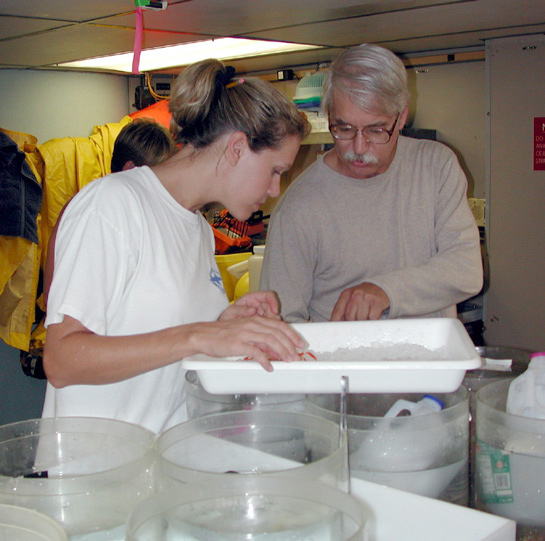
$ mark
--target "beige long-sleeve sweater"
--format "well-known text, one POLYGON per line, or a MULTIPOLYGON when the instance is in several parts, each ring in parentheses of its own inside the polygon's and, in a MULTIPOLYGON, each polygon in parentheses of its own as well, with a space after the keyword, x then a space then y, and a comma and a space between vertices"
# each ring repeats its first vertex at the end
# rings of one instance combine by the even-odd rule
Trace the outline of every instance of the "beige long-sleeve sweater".
POLYGON ((327 321, 342 290, 366 281, 380 286, 388 295, 391 305, 385 316, 390 318, 456 316, 455 305, 479 292, 482 286, 483 273, 478 229, 466 199, 467 181, 454 153, 443 144, 431 141, 412 139, 400 136, 394 160, 385 173, 366 180, 350 178, 337 173, 326 165, 321 158, 307 169, 289 188, 274 211, 268 234, 260 288, 278 291, 282 305, 282 314, 287 321, 327 321))

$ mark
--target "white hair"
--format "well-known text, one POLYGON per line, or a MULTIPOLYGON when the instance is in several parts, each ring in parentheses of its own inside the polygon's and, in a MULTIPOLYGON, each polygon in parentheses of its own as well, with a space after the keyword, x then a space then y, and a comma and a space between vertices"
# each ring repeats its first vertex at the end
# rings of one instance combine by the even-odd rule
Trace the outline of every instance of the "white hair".
POLYGON ((410 95, 408 88, 406 68, 398 56, 387 49, 373 44, 363 44, 346 50, 332 62, 324 88, 322 107, 329 114, 332 103, 332 95, 335 90, 347 93, 356 105, 367 111, 381 114, 394 115, 402 112, 408 104, 410 95))

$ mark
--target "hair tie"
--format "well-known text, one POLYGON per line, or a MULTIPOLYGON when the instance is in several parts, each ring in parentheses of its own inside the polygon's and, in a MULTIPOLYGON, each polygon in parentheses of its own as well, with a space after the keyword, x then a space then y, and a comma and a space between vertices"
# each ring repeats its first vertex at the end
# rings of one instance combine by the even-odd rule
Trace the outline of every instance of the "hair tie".
POLYGON ((230 82, 235 74, 235 68, 231 66, 226 66, 225 72, 218 72, 216 76, 216 85, 223 86, 227 87, 230 82))
POLYGON ((233 82, 226 85, 226 88, 230 88, 236 86, 245 82, 245 79, 243 78, 239 78, 238 80, 233 82))

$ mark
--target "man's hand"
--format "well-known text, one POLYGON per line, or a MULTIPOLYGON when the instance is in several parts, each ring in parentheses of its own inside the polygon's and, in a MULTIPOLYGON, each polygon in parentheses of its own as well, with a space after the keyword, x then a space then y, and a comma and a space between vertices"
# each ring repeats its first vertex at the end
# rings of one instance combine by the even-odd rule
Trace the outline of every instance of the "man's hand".
POLYGON ((374 284, 365 282, 357 286, 344 290, 341 294, 332 312, 331 321, 350 321, 373 320, 378 320, 386 309, 390 308, 390 301, 383 289, 374 284))

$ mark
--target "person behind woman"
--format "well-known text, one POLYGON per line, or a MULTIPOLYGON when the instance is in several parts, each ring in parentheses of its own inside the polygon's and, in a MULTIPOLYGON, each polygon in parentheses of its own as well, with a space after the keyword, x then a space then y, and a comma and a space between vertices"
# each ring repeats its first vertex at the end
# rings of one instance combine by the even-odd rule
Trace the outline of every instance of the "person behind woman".
POLYGON ((160 163, 173 154, 176 149, 176 144, 168 130, 161 124, 150 118, 137 118, 122 128, 115 141, 112 154, 111 167, 111 173, 145 165, 152 166, 160 163))
POLYGON ((199 353, 214 357, 239 356, 253 359, 271 371, 270 358, 288 362, 297 359, 297 349, 306 346, 300 336, 280 318, 278 300, 273 291, 250 293, 229 306, 214 256, 213 230, 198 210, 208 202, 221 202, 237 220, 246 220, 270 196, 279 196, 281 175, 292 165, 302 139, 310 128, 293 104, 270 84, 256 78, 233 80, 234 70, 211 58, 186 68, 177 79, 170 102, 173 134, 182 147, 171 157, 157 166, 135 168, 91 182, 72 199, 58 229, 55 270, 48 301, 44 365, 48 380, 43 416, 93 416, 119 419, 139 424, 157 433, 186 420, 184 381, 186 375, 178 360, 199 353))

